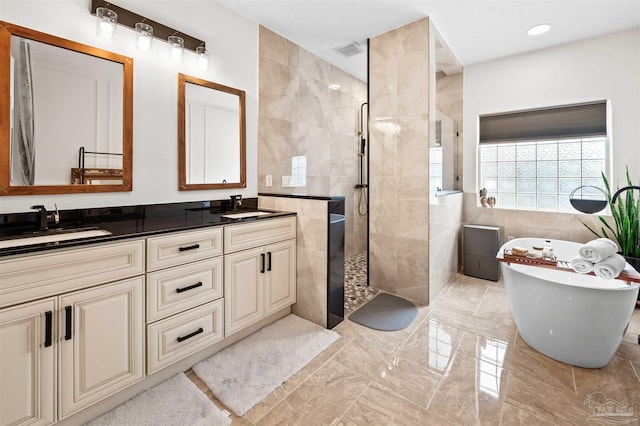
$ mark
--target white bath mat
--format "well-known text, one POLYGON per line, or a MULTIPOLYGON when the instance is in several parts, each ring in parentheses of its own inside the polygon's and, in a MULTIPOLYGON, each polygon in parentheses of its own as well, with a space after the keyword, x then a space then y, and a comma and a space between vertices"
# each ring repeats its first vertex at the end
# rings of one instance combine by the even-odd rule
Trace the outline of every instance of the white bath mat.
POLYGON ((108 412, 85 424, 85 426, 177 426, 190 425, 205 426, 231 425, 231 419, 216 407, 183 373, 179 373, 168 380, 150 388, 138 395, 108 412))
POLYGON ((194 366, 193 370, 206 384, 220 401, 239 416, 243 415, 270 393, 296 373, 338 338, 338 334, 294 315, 288 316, 266 327, 194 366))

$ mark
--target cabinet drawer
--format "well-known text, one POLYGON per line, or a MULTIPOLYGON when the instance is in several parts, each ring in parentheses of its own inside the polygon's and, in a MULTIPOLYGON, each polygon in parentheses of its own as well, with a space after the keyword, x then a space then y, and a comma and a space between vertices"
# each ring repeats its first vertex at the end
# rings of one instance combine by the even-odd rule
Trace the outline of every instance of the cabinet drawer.
POLYGON ((148 375, 167 366, 223 339, 223 299, 218 300, 147 326, 147 341, 148 375))
POLYGON ((86 246, 62 251, 51 251, 44 254, 19 256, 11 259, 0 261, 0 306, 5 306, 99 284, 126 278, 144 273, 144 239, 125 242, 86 246))
POLYGON ((296 237, 296 216, 277 219, 260 221, 255 223, 234 225, 225 227, 225 253, 230 253, 272 243, 294 238, 296 237))
POLYGON ((223 297, 223 267, 222 256, 155 272, 148 274, 147 289, 147 322, 152 322, 216 299, 223 297))
POLYGON ((222 254, 222 235, 223 231, 221 227, 218 228, 202 229, 163 236, 147 238, 148 264, 148 270, 150 271, 164 268, 220 255, 222 254))

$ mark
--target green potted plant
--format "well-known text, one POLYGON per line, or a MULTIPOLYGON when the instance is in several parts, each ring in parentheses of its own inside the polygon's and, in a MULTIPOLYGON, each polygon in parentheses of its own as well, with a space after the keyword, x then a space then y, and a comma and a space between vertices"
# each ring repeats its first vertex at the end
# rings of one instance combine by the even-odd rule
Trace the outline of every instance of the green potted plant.
POLYGON ((607 202, 615 223, 612 227, 603 216, 599 216, 599 220, 603 225, 601 229, 601 234, 595 231, 585 223, 582 223, 593 233, 599 237, 605 237, 610 239, 616 241, 620 248, 620 252, 631 266, 640 272, 640 198, 634 195, 634 189, 640 190, 640 186, 633 186, 631 180, 627 166, 626 171, 627 186, 618 189, 615 194, 611 194, 609 183, 603 172, 602 176, 606 192, 607 202))

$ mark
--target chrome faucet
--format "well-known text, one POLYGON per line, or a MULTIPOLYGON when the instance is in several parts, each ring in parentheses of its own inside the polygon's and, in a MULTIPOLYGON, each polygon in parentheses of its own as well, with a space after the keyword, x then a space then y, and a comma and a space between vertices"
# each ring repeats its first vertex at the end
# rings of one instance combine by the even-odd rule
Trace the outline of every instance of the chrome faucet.
POLYGON ((30 208, 38 211, 39 219, 39 224, 38 231, 44 231, 48 230, 48 220, 50 219, 54 220, 55 224, 59 224, 59 214, 57 204, 53 204, 55 205, 55 212, 48 213, 44 205, 35 205, 30 208))

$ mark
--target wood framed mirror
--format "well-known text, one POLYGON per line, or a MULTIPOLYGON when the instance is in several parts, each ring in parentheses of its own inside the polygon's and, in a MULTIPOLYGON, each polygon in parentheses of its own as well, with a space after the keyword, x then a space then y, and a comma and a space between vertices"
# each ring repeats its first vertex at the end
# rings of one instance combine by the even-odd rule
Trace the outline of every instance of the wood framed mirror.
POLYGON ((0 21, 0 117, 0 195, 24 195, 132 191, 133 67, 133 59, 128 57, 12 24, 0 21), (110 170, 111 179, 83 179, 85 167, 93 173, 110 170))
POLYGON ((238 188, 246 188, 246 141, 245 92, 241 90, 183 74, 178 74, 178 154, 179 190, 192 190, 238 188))

